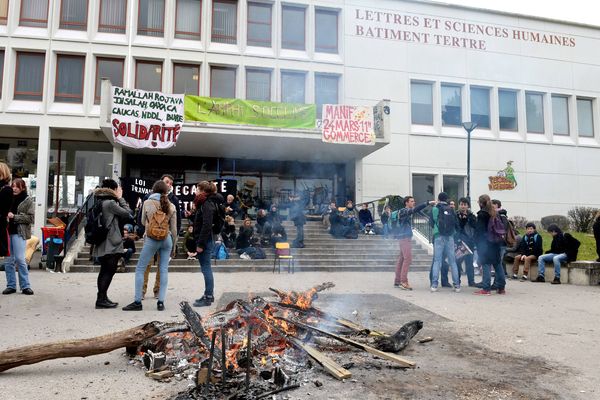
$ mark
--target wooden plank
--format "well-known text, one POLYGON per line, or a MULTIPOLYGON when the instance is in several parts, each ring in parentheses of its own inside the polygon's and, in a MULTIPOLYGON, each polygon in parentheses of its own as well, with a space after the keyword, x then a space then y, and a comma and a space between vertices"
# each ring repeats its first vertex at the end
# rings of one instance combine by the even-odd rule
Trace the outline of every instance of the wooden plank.
POLYGON ((280 318, 288 322, 294 324, 299 327, 317 332, 365 351, 369 353, 396 363, 409 368, 415 368, 416 364, 415 362, 405 359, 395 354, 381 351, 372 347, 321 329, 313 326, 294 321, 286 320, 288 319, 280 318))
MULTIPOLYGON (((211 348, 211 342, 208 337, 201 323, 201 318, 198 313, 195 312, 187 301, 183 301, 179 304, 181 310, 188 325, 198 340, 207 350, 211 348)), ((218 361, 221 357, 221 351, 217 348, 215 348, 214 352, 215 357, 218 361)))

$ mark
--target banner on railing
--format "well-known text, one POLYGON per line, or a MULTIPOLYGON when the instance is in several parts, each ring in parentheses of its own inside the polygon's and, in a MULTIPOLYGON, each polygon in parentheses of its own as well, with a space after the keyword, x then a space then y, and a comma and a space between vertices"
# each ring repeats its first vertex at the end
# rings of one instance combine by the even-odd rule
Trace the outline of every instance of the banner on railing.
POLYGON ((314 129, 316 118, 316 106, 312 104, 303 104, 281 103, 245 100, 204 97, 185 95, 185 122, 198 122, 224 124, 253 125, 274 128, 307 129, 314 129))
POLYGON ((137 149, 146 148, 166 149, 175 146, 183 123, 184 95, 167 94, 159 92, 145 91, 137 89, 128 89, 112 86, 112 95, 111 122, 114 141, 124 146, 137 149))
POLYGON ((371 145, 375 145, 375 140, 373 111, 373 107, 323 104, 321 125, 322 135, 322 141, 329 143, 343 143, 348 144, 371 145))

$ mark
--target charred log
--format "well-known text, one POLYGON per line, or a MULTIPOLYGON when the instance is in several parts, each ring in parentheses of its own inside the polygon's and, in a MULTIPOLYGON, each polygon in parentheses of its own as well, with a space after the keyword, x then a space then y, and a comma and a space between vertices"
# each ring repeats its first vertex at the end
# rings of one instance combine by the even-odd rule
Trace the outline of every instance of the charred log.
POLYGON ((410 341, 419 331, 423 326, 423 322, 419 320, 415 320, 405 324, 394 334, 390 336, 383 336, 375 338, 375 347, 382 351, 396 353, 407 347, 410 341))

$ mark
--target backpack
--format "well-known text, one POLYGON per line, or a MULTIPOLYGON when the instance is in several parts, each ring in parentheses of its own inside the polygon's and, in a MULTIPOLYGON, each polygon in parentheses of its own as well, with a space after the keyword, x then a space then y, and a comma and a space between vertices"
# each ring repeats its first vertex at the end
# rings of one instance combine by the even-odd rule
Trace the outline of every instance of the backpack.
POLYGON ((506 231, 505 226, 500 216, 496 215, 495 217, 489 219, 487 229, 487 238, 490 242, 497 243, 505 243, 506 231))
POLYGON ((87 213, 86 218, 87 218, 85 226, 84 225, 85 239, 86 243, 93 245, 99 245, 106 240, 108 233, 109 229, 103 224, 102 219, 102 205, 103 201, 98 201, 87 213))
POLYGON ((513 223, 506 217, 506 216, 502 215, 500 217, 502 220, 505 226, 506 233, 504 237, 504 241, 507 247, 511 248, 515 246, 517 241, 516 238, 516 234, 513 223))
MULTIPOLYGON (((219 234, 222 230, 222 229, 225 224, 225 218, 226 214, 225 209, 225 205, 221 202, 212 201, 215 206, 215 212, 213 213, 212 230, 212 234, 219 234)), ((210 199, 206 201, 211 201, 210 199)))
POLYGON ((255 251, 256 250, 252 257, 254 259, 266 259, 266 255, 264 251, 261 247, 255 247, 255 251))
POLYGON ((159 204, 155 211, 150 218, 147 226, 146 227, 146 235, 151 238, 155 240, 162 240, 166 239, 169 233, 169 220, 167 215, 160 207, 160 201, 159 204))
POLYGON ((228 252, 226 247, 222 242, 215 247, 214 254, 216 260, 224 260, 228 258, 228 252))
POLYGON ((581 242, 574 237, 569 233, 565 233, 564 236, 566 244, 566 253, 568 257, 568 261, 575 261, 577 258, 578 254, 578 250, 581 244, 581 242))
POLYGON ((456 223, 456 215, 454 211, 450 206, 441 204, 437 206, 438 210, 439 210, 436 223, 437 225, 439 234, 443 236, 450 236, 455 233, 456 223))

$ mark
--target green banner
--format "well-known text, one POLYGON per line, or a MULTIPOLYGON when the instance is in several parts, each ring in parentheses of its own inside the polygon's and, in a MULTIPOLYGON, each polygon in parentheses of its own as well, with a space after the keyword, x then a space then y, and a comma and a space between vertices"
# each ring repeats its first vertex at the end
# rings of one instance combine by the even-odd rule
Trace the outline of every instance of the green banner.
POLYGON ((312 104, 297 104, 268 102, 234 99, 215 98, 186 95, 184 102, 184 118, 186 122, 199 122, 223 124, 254 125, 275 128, 291 128, 314 129, 316 121, 316 106, 312 104))

